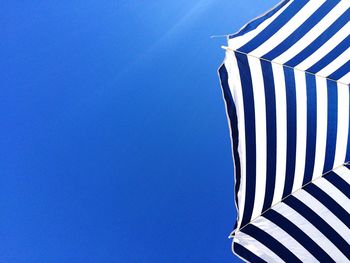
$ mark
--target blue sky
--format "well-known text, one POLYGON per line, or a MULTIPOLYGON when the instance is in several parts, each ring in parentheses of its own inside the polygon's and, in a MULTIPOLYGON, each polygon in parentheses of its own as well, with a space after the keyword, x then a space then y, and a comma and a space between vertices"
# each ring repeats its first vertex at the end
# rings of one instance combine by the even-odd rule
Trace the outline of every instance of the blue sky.
POLYGON ((226 239, 235 222, 233 195, 233 169, 228 128, 216 70, 225 55, 220 47, 226 39, 209 39, 210 35, 233 33, 248 21, 273 6, 277 1, 236 0, 158 1, 86 0, 82 1, 4 1, 0 13, 0 79, 1 83, 0 110, 0 263, 35 262, 85 262, 239 262, 230 251, 231 240, 226 239))

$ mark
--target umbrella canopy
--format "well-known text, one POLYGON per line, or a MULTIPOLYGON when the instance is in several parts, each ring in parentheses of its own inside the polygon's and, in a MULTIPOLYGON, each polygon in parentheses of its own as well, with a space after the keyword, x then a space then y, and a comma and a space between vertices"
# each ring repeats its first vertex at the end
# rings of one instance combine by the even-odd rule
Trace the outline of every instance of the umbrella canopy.
POLYGON ((220 68, 219 73, 231 131, 233 153, 235 168, 235 198, 237 210, 237 221, 233 234, 233 251, 246 260, 253 262, 265 261, 270 262, 308 262, 327 261, 348 262, 350 258, 350 171, 346 165, 350 160, 350 135, 349 131, 350 107, 349 99, 350 95, 350 0, 285 0, 263 15, 250 22, 235 34, 228 36, 228 45, 224 62, 220 68))

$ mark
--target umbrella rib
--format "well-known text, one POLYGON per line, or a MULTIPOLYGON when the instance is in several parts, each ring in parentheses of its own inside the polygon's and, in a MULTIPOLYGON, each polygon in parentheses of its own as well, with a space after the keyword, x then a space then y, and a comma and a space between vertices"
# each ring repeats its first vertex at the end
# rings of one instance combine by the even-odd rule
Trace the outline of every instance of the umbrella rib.
POLYGON ((303 72, 309 74, 335 82, 339 84, 347 85, 348 87, 349 83, 339 82, 341 81, 336 80, 320 75, 314 73, 306 70, 302 70, 297 68, 298 67, 292 67, 288 65, 280 63, 266 59, 266 58, 255 56, 251 54, 225 46, 221 46, 223 49, 235 52, 251 57, 261 60, 278 65, 288 68, 303 72))
POLYGON ((324 173, 320 176, 315 178, 307 183, 303 185, 299 188, 293 192, 289 194, 283 198, 278 202, 267 209, 244 225, 238 229, 236 229, 230 234, 229 238, 233 238, 236 233, 241 231, 243 229, 248 225, 250 224, 255 220, 263 215, 277 205, 283 202, 285 199, 299 191, 306 186, 312 183, 328 174, 333 171, 345 165, 346 165, 350 164, 350 160, 349 162, 346 162, 324 173))

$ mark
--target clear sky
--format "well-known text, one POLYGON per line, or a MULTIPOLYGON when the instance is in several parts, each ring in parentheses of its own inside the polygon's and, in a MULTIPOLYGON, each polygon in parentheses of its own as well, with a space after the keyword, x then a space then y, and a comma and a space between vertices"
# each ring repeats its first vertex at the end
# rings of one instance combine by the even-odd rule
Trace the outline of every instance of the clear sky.
POLYGON ((0 193, 0 263, 149 262, 239 262, 231 253, 231 241, 227 238, 235 222, 233 194, 233 170, 227 121, 216 70, 222 61, 224 53, 220 47, 226 39, 209 39, 210 35, 233 33, 248 21, 276 4, 278 0, 199 0, 155 1, 127 0, 33 1, 2 1, 0 12, 0 193))

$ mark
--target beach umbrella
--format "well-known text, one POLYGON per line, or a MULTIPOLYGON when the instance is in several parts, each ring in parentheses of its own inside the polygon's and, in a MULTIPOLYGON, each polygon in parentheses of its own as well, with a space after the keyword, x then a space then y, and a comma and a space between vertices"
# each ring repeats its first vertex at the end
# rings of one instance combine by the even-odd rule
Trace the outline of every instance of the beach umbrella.
POLYGON ((350 165, 350 135, 349 131, 350 107, 350 0, 285 0, 261 16, 251 21, 235 34, 229 35, 224 62, 219 69, 219 73, 231 134, 235 176, 235 203, 237 210, 237 218, 235 228, 231 235, 233 252, 244 260, 252 262, 350 262, 350 165))

